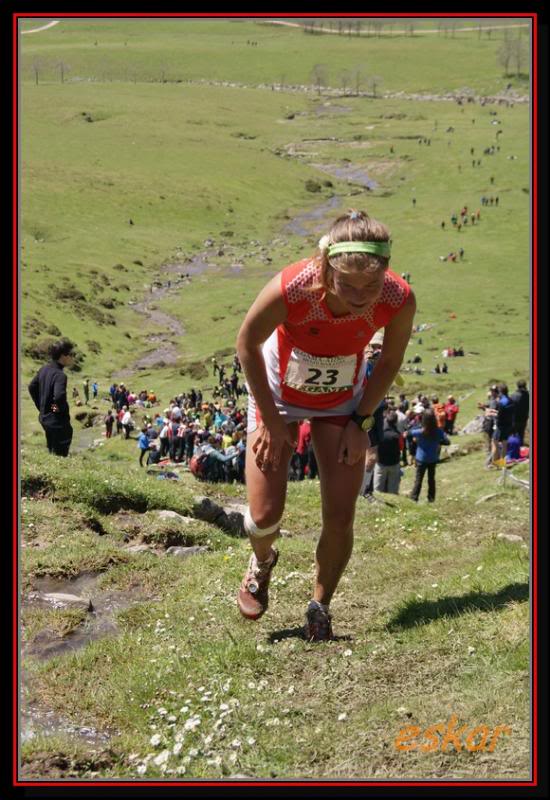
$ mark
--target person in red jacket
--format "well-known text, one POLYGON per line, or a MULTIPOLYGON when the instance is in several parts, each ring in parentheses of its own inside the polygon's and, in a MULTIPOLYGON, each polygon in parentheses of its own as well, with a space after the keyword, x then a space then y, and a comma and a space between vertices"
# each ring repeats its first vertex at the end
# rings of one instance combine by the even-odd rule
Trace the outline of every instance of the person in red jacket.
POLYGON ((445 413, 446 417, 445 428, 445 432, 449 435, 454 435, 454 427, 456 418, 459 412, 459 407, 452 395, 449 395, 445 404, 445 413))
POLYGON ((278 535, 285 502, 289 461, 294 451, 299 420, 308 418, 319 469, 323 524, 316 552, 316 573, 313 596, 307 609, 305 635, 310 642, 333 638, 329 604, 352 552, 355 507, 363 478, 366 449, 374 443, 371 438, 375 411, 386 395, 400 367, 410 337, 415 310, 415 300, 410 285, 389 268, 391 247, 388 227, 362 212, 353 210, 335 220, 328 235, 321 239, 317 254, 285 267, 264 287, 249 309, 238 335, 237 352, 244 371, 249 391, 246 481, 249 504, 244 523, 253 551, 236 600, 240 611, 247 619, 257 619, 267 610, 269 578, 280 554, 272 546, 278 535), (384 342, 376 369, 366 382, 365 346, 382 326, 385 330, 384 342))

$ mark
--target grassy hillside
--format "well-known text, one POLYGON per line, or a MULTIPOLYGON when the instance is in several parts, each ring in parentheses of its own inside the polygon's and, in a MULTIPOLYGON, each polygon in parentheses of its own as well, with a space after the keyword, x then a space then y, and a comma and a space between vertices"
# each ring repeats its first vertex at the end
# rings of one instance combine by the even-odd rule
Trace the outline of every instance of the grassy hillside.
MULTIPOLYGON (((170 395, 194 383, 178 373, 183 363, 209 357, 215 350, 231 347, 246 307, 262 284, 284 264, 309 252, 334 216, 351 205, 362 207, 389 224, 394 237, 394 270, 410 271, 418 300, 417 321, 436 325, 412 346, 431 368, 445 346, 465 345, 470 357, 450 364, 450 376, 438 379, 437 386, 465 393, 499 377, 512 381, 528 371, 529 253, 528 107, 521 105, 497 110, 501 126, 493 126, 492 107, 351 98, 328 102, 266 91, 171 86, 173 85, 72 85, 23 86, 22 193, 22 296, 24 348, 42 339, 52 326, 74 339, 85 356, 82 369, 104 387, 129 360, 151 349, 147 338, 160 331, 127 304, 150 297, 149 286, 160 277, 163 263, 180 262, 203 251, 207 238, 216 242, 208 269, 179 291, 173 288, 156 306, 180 321, 186 333, 173 339, 181 356, 175 368, 154 370, 154 382, 170 395), (325 205, 333 194, 336 205, 300 236, 287 233, 284 226, 302 211, 325 205), (481 210, 481 223, 457 233, 450 224, 450 214, 464 206, 481 210), (372 191, 334 176, 352 163, 378 184, 372 191), (441 263, 438 257, 462 246, 466 252, 463 264, 441 263), (499 195, 499 207, 480 207, 480 195, 499 195), (484 157, 483 150, 496 142, 495 130, 501 129, 498 154, 484 157), (313 194, 305 189, 307 180, 333 183, 313 194), (482 164, 472 169, 471 147, 482 164), (418 137, 430 139, 431 145, 418 144, 418 137)), ((28 380, 37 363, 23 358, 23 379, 28 380)))
MULTIPOLYGON (((280 541, 281 559, 272 584, 270 609, 260 623, 248 623, 238 616, 234 597, 248 556, 248 543, 201 521, 183 525, 175 519, 160 522, 156 508, 192 514, 193 494, 206 488, 187 475, 175 485, 144 475, 135 462, 135 442, 114 441, 99 450, 64 460, 36 453, 23 471, 24 584, 86 576, 96 615, 26 606, 23 615, 27 705, 34 709, 34 735, 23 745, 23 773, 29 777, 206 778, 240 775, 258 778, 527 779, 529 767, 528 658, 528 494, 515 485, 498 486, 496 474, 482 470, 480 452, 460 457, 438 467, 438 498, 433 505, 416 504, 404 497, 387 496, 391 503, 358 503, 355 552, 333 602, 336 642, 314 646, 299 637, 311 585, 315 542, 319 528, 318 482, 291 483, 283 525, 290 534, 280 541), (396 749, 395 739, 406 726, 448 725, 454 714, 465 730, 460 748, 420 750, 431 743, 420 736, 416 748, 407 752, 396 749), (465 738, 477 725, 485 725, 492 736, 497 725, 509 726, 492 750, 468 751, 465 738), (204 544, 210 551, 183 561, 165 554, 166 546, 204 544), (113 627, 100 634, 109 600, 117 611, 113 627), (39 709, 51 709, 54 722, 40 723, 39 709), (142 542, 154 549, 131 553, 129 546, 142 542)), ((243 487, 213 485, 205 491, 220 504, 244 500, 243 487)), ((481 746, 487 737, 480 728, 470 741, 481 746)), ((77 591, 68 580, 63 591, 77 591)), ((412 485, 408 468, 404 489, 412 485)))
MULTIPOLYGON (((502 89, 511 81, 514 86, 526 89, 525 79, 505 78, 497 62, 497 50, 502 43, 503 29, 480 39, 476 31, 456 33, 454 38, 421 33, 420 27, 417 36, 373 37, 308 36, 299 28, 262 25, 249 21, 158 20, 78 20, 64 21, 40 35, 25 36, 21 63, 24 80, 35 80, 35 66, 39 72, 39 80, 60 81, 60 63, 65 63, 65 77, 76 80, 123 81, 197 80, 202 79, 259 83, 312 84, 311 73, 316 64, 326 64, 329 86, 340 87, 342 72, 360 67, 368 75, 381 77, 384 90, 440 92, 469 87, 481 93, 491 94, 502 89)), ((527 28, 512 29, 513 35, 527 35, 527 28)))
MULTIPOLYGON (((26 385, 43 360, 37 352, 52 336, 69 335, 78 345, 80 371, 69 372, 69 393, 86 376, 100 383, 100 397, 88 410, 103 415, 108 385, 123 376, 130 389, 154 388, 163 406, 177 393, 200 385, 208 397, 214 385, 206 367, 213 354, 230 353, 243 316, 259 289, 285 264, 309 254, 336 215, 351 207, 366 209, 392 229, 394 271, 410 272, 418 307, 416 323, 429 326, 412 337, 403 366, 404 392, 454 393, 460 402, 459 428, 473 417, 490 381, 529 378, 530 200, 529 104, 455 103, 437 96, 466 86, 478 95, 493 95, 507 86, 526 94, 526 78, 504 78, 496 54, 504 33, 427 34, 429 19, 412 36, 372 37, 309 36, 297 29, 227 21, 65 21, 45 31, 21 37, 21 367, 23 643, 26 703, 23 773, 30 777, 217 777, 240 774, 265 778, 527 778, 529 769, 528 582, 529 495, 517 484, 497 484, 499 474, 484 470, 479 436, 459 437, 463 454, 438 466, 438 499, 432 506, 407 500, 412 470, 407 469, 400 497, 358 506, 355 553, 334 601, 336 642, 314 648, 299 637, 320 521, 318 483, 291 484, 283 526, 292 534, 283 539, 269 614, 255 626, 237 614, 234 597, 247 559, 248 543, 197 517, 194 494, 205 493, 221 504, 244 501, 244 487, 197 484, 188 474, 172 485, 138 469, 136 442, 114 439, 91 451, 100 430, 74 418, 74 450, 67 461, 49 456, 26 385), (454 715, 465 728, 509 726, 491 751, 397 751, 394 738, 408 725, 447 725, 454 715), (352 96, 340 73, 358 67, 378 77, 377 92, 432 93, 432 100, 352 96), (33 590, 89 593, 97 610, 49 608, 32 599, 33 590), (325 63, 332 92, 273 91, 270 84, 311 84, 311 69, 325 63), (461 345, 467 356, 448 360, 448 376, 431 373, 445 347, 461 345), (458 232, 449 219, 465 205, 482 215, 458 232), (171 545, 207 548, 184 561, 165 552, 171 545), (423 376, 406 371, 415 352, 422 356, 423 376), (462 247, 465 259, 452 264, 439 258, 462 247), (498 205, 481 206, 481 196, 499 197, 498 205), (158 517, 163 509, 194 518, 158 517)), ((528 466, 514 472, 527 479, 528 466)))

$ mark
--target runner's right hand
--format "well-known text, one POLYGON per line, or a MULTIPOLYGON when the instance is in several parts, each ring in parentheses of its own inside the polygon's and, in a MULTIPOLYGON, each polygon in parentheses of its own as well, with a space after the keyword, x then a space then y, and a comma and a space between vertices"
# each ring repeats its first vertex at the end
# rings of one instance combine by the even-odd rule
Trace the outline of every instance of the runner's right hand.
POLYGON ((283 449, 286 443, 293 450, 297 444, 285 422, 279 417, 277 421, 271 422, 268 428, 264 423, 260 423, 259 435, 252 447, 254 453, 257 466, 264 472, 271 468, 274 472, 278 469, 283 449))

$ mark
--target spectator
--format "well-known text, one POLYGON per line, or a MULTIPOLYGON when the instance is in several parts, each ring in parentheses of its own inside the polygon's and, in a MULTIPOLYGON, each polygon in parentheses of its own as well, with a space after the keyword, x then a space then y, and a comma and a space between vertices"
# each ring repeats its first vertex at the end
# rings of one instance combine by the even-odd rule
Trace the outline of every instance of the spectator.
POLYGON ((445 421, 445 432, 449 435, 454 435, 454 426, 456 418, 459 412, 459 407, 456 403, 455 398, 451 395, 449 395, 446 402, 444 407, 445 409, 446 420, 445 421))
POLYGON ((144 466, 143 465, 143 458, 145 454, 149 449, 149 439, 147 436, 147 427, 142 427, 140 435, 138 439, 138 447, 140 451, 139 462, 140 467, 144 466))
POLYGON ((160 446, 160 458, 164 458, 168 454, 170 445, 169 430, 170 422, 168 418, 164 418, 162 427, 159 434, 160 446))
POLYGON ((83 382, 83 391, 85 400, 85 404, 87 405, 89 400, 89 379, 85 378, 83 382))
POLYGON ((484 416, 482 424, 482 431, 486 439, 486 448, 487 452, 486 467, 490 467, 492 460, 492 454, 493 448, 492 444, 498 403, 498 386, 491 386, 487 396, 487 401, 484 403, 478 403, 478 408, 484 411, 484 416))
POLYGON ((161 456, 160 451, 160 443, 155 440, 149 442, 149 454, 146 462, 148 466, 152 464, 159 464, 161 456))
POLYGON ((96 400, 98 395, 98 384, 95 380, 92 385, 92 387, 93 399, 96 400))
POLYGON ((111 408, 107 413, 104 418, 104 422, 106 430, 106 438, 111 438, 112 434, 113 427, 115 419, 111 408))
POLYGON ((449 444, 450 443, 444 431, 438 427, 435 412, 431 409, 426 409, 422 416, 422 427, 416 427, 409 431, 408 437, 416 440, 417 447, 416 452, 416 472, 415 481, 410 498, 417 502, 419 498, 425 472, 428 471, 428 502, 434 502, 436 494, 435 472, 437 463, 439 459, 439 450, 441 443, 449 444))
POLYGON ((509 436, 507 440, 505 458, 507 462, 516 461, 521 459, 521 448, 522 444, 521 439, 519 433, 515 432, 509 436))
POLYGON ((39 412, 39 421, 45 432, 48 449, 50 453, 64 457, 68 456, 73 434, 67 397, 67 377, 63 371, 64 367, 74 363, 74 346, 70 340, 66 339, 57 342, 50 347, 50 352, 51 361, 42 367, 34 377, 27 388, 39 412))
POLYGON ((499 397, 498 398, 496 422, 493 434, 493 448, 492 453, 494 462, 504 458, 506 450, 506 443, 509 436, 513 433, 514 423, 515 405, 508 395, 508 386, 501 382, 498 386, 499 397))
POLYGON ((432 407, 435 415, 438 428, 445 429, 446 419, 446 414, 445 405, 442 403, 440 403, 438 397, 434 395, 432 398, 432 407))
POLYGON ((122 427, 125 433, 125 439, 130 439, 130 432, 134 426, 132 418, 132 411, 127 408, 125 405, 122 410, 124 412, 121 419, 122 427))
POLYGON ((378 445, 377 461, 374 468, 374 487, 376 491, 398 494, 401 476, 400 461, 403 438, 397 427, 398 418, 395 411, 391 411, 386 415, 382 436, 378 445))
POLYGON ((514 416, 514 425, 515 431, 519 434, 522 446, 524 443, 525 431, 529 415, 529 392, 527 388, 525 379, 517 381, 517 390, 512 394, 510 399, 513 401, 515 413, 514 416))

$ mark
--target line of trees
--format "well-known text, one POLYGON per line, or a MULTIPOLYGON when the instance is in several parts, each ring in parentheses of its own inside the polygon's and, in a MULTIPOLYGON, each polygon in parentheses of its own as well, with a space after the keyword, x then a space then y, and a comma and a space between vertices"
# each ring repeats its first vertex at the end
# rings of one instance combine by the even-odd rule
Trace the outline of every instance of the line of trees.
MULTIPOLYGON (((354 93, 358 95, 366 85, 368 91, 376 98, 384 79, 377 75, 368 75, 366 69, 363 65, 359 65, 350 69, 343 70, 339 76, 339 81, 344 95, 354 93)), ((329 87, 329 72, 327 64, 316 64, 311 71, 310 78, 312 84, 316 89, 319 97, 323 88, 329 87)))
POLYGON ((504 68, 504 76, 511 76, 513 68, 518 78, 527 71, 525 68, 528 63, 529 50, 525 38, 521 32, 514 36, 509 30, 504 30, 505 33, 503 41, 497 52, 498 63, 504 68))

